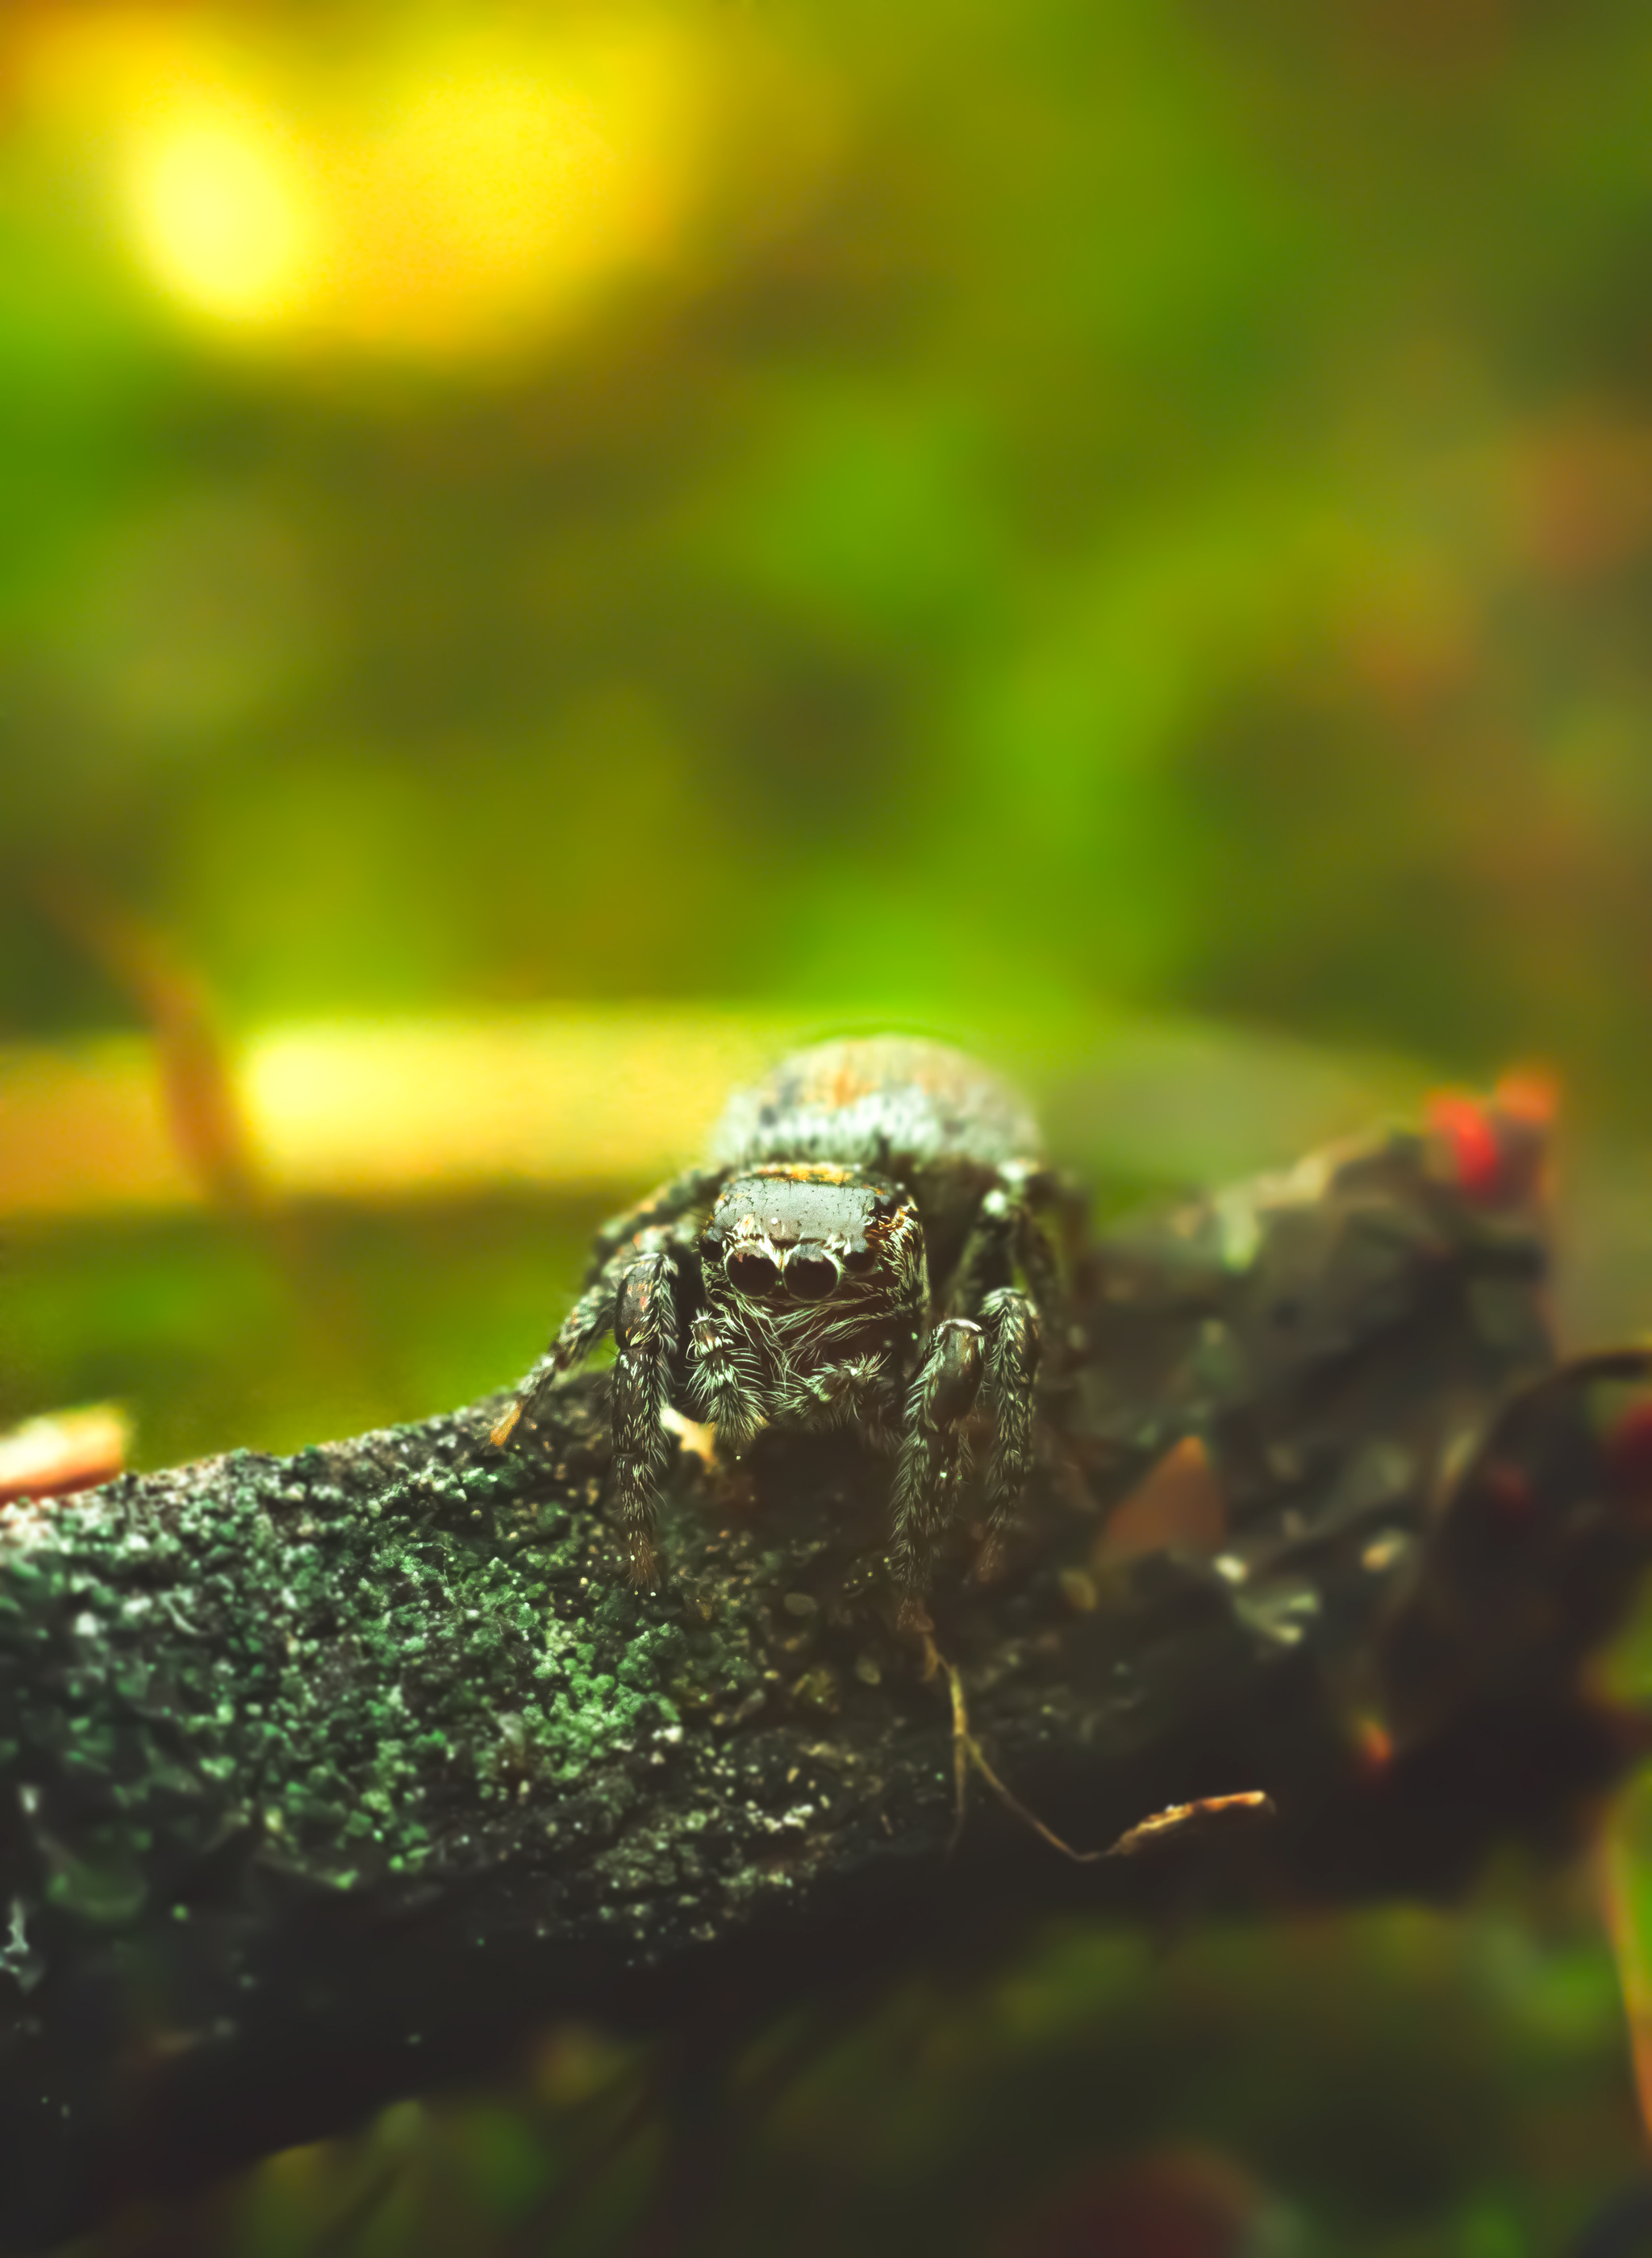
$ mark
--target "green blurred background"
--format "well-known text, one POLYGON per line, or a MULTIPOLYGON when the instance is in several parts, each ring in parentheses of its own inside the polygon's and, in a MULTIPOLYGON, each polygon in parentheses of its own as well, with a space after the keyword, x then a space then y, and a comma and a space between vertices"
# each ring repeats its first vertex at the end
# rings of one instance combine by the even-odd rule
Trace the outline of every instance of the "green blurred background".
MULTIPOLYGON (((105 1395, 129 1406, 140 1463, 419 1414, 508 1378, 535 1352, 627 1167, 413 1177, 298 1200, 271 1192, 237 1123, 238 1064, 268 1030, 315 1022, 571 1026, 713 1012, 748 1040, 897 1020, 970 1041, 1021 1070, 1110 1207, 1162 1182, 1273 1160, 1428 1085, 1538 1059, 1559 1076, 1574 1144, 1569 1322, 1578 1335, 1640 1324, 1652 1301, 1644 1118, 1652 1086, 1652 15, 1626 0, 1153 0, 616 5, 12 5, 0 28, 0 1085, 116 1035, 158 1042, 204 1105, 180 1196, 9 1201, 0 1150, 0 1421, 105 1395)), ((1517 1981, 1473 1925, 1413 1954, 1388 2006, 1351 1935, 1345 2028, 1297 2029, 1289 1942, 1251 1938, 1233 1964, 1233 2012, 1267 2051, 1363 2059, 1367 1999, 1394 2062, 1345 2089, 1375 2145, 1459 2105, 1477 2126, 1385 2208, 1370 2161, 1329 2178, 1251 2127, 1244 2048, 1186 2125, 1173 2098, 1131 2141, 1215 2141, 1284 2187, 1297 2246, 1487 2257, 1552 2248, 1636 2152, 1606 1959, 1574 1907, 1517 1981), (1594 2129, 1570 2147, 1521 2132, 1529 2056, 1594 2129), (1452 1983, 1485 2006, 1443 2084, 1423 2074, 1452 1983)), ((960 2155, 913 2136, 912 2200, 961 2249, 984 2248, 960 2155)), ((1014 2119, 1026 2205, 1110 2137, 1061 2112, 1014 2119)), ((1072 1978, 1093 2008, 1152 1975, 1112 1961, 1072 1978)), ((691 1140, 666 1061, 656 1098, 663 1155, 691 1140)), ((1108 2083, 1064 2022, 1043 2059, 1108 2083)))
POLYGON ((10 9, 4 180, 5 1026, 22 1033, 106 1023, 117 1003, 31 912, 42 864, 82 868, 174 932, 235 1018, 556 998, 698 996, 976 1014, 1045 998, 1228 1012, 1484 1068, 1535 1046, 1603 1105, 1645 1099, 1649 671, 1642 599, 1652 530, 1646 261, 1652 209, 1652 26, 1634 6, 1451 0, 1231 8, 1028 3, 1017 7, 693 6, 628 18, 532 7, 10 9), (577 126, 613 138, 557 238, 554 162, 511 178, 535 139, 577 126))

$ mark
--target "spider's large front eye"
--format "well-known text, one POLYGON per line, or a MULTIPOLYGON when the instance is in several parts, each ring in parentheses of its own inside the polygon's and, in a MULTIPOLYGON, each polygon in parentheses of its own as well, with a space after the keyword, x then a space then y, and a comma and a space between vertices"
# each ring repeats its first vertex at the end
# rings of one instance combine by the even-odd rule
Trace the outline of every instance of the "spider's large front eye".
POLYGON ((783 1267, 786 1284, 792 1296, 805 1300, 822 1299, 833 1291, 841 1273, 834 1258, 819 1246, 805 1245, 796 1247, 787 1258, 783 1267))
POLYGON ((742 1246, 732 1250, 726 1258, 726 1274, 731 1284, 748 1296, 761 1296, 773 1289, 780 1276, 779 1266, 769 1253, 758 1247, 742 1246))

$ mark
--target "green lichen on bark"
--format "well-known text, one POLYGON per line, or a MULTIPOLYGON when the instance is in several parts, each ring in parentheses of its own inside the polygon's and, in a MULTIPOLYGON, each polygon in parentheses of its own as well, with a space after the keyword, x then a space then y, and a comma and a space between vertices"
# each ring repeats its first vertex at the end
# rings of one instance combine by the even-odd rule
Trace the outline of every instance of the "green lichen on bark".
MULTIPOLYGON (((781 1687, 807 1637, 783 1589, 797 1563, 751 1537, 684 1530, 675 1575, 659 1594, 630 1592, 599 1508, 602 1451, 587 1396, 571 1392, 566 1426, 533 1464, 507 1458, 486 1441, 490 1407, 280 1460, 241 1452, 171 1475, 128 1479, 38 1512, 28 1544, 14 1551, 0 1608, 22 1682, 2 1763, 39 1798, 50 1773, 105 1804, 63 1839, 42 1823, 50 1902, 85 1919, 127 1921, 235 1825, 259 1837, 262 1857, 338 1890, 372 1888, 511 1857, 553 1871, 609 1836, 696 1758, 684 1716, 720 1734, 785 1705, 781 1687)), ((675 1859, 700 1878, 704 1853, 655 1841, 599 1863, 613 1914, 624 1873, 650 1899, 675 1859)), ((822 1683, 793 1668, 804 1710, 819 1710, 822 1683)), ((695 1483, 679 1485, 678 1519, 692 1522, 695 1483)))

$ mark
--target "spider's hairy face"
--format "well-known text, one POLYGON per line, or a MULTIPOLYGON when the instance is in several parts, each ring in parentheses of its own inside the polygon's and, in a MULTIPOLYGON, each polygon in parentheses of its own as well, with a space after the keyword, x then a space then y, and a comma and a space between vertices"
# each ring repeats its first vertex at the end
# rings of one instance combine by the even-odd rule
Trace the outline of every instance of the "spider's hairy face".
POLYGON ((890 1345, 922 1315, 927 1289, 922 1228, 916 1205, 898 1186, 858 1169, 812 1164, 770 1163, 735 1177, 724 1188, 698 1242, 707 1299, 771 1365, 808 1366, 824 1358, 890 1345))

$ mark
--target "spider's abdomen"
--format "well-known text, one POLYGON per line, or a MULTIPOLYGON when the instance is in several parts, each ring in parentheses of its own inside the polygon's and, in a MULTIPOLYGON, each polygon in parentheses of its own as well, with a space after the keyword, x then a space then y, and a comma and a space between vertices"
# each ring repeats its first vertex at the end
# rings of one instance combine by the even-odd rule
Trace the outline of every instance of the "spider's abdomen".
POLYGON ((880 1171, 909 1188, 939 1169, 982 1180, 1003 1161, 1037 1156, 1040 1141, 1036 1124, 1021 1100, 973 1060, 943 1046, 896 1036, 826 1044, 789 1056, 763 1082, 734 1096, 713 1137, 713 1159, 741 1168, 775 1161, 830 1162, 880 1171))

